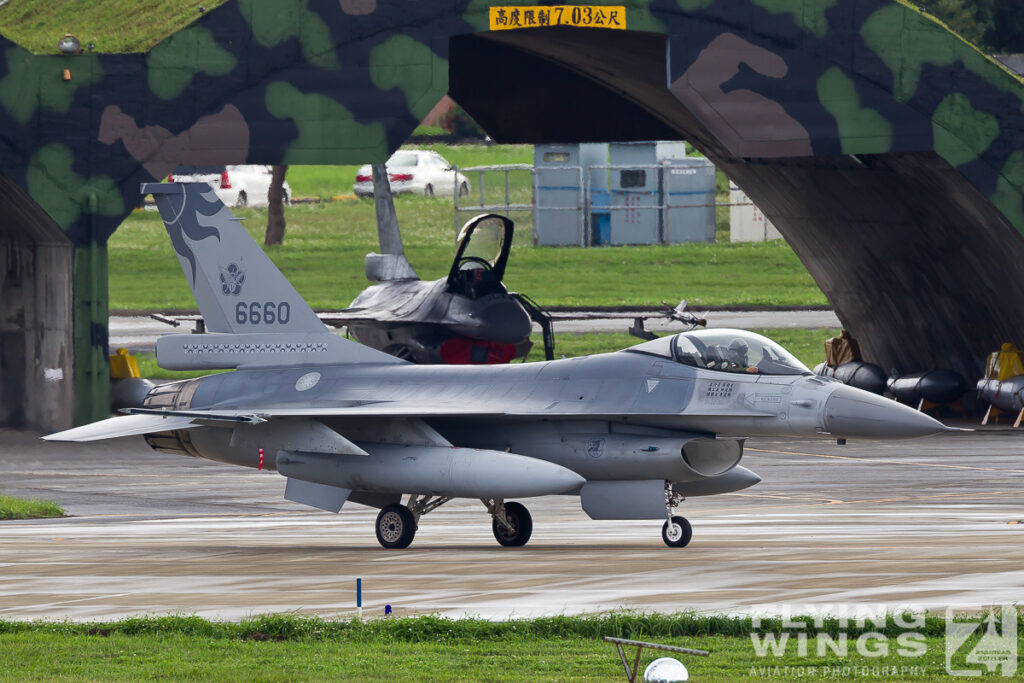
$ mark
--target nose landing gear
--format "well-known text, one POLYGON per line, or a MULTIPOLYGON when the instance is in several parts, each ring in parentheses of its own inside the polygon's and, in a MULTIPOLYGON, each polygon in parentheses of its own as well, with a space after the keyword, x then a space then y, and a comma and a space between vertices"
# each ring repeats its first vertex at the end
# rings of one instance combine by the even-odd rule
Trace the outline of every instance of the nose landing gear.
POLYGON ((520 547, 526 544, 531 537, 533 524, 531 515, 525 506, 516 502, 505 502, 499 499, 481 499, 492 517, 492 529, 495 539, 504 547, 520 547))
POLYGON ((665 481, 665 498, 666 510, 668 519, 664 524, 662 530, 662 537, 665 544, 670 547, 682 548, 688 545, 692 537, 692 527, 686 518, 674 514, 676 508, 684 499, 673 491, 671 482, 665 481))

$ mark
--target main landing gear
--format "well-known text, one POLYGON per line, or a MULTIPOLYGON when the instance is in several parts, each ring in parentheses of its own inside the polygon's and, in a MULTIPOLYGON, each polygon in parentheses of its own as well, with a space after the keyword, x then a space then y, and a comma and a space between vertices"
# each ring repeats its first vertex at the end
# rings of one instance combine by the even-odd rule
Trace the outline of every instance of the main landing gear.
POLYGON ((675 493, 670 482, 665 483, 665 498, 666 510, 668 519, 664 524, 662 530, 662 537, 665 544, 670 547, 682 548, 688 545, 692 537, 692 527, 686 518, 674 514, 675 509, 684 498, 675 493))
MULTIPOLYGON (((399 549, 408 547, 414 539, 420 517, 436 509, 453 498, 447 497, 417 496, 411 495, 408 505, 396 504, 386 505, 378 514, 375 527, 377 539, 382 547, 390 549, 399 549)), ((532 535, 533 524, 531 515, 525 506, 516 502, 505 502, 500 499, 480 499, 492 517, 492 530, 496 540, 504 547, 517 547, 525 545, 532 535)))

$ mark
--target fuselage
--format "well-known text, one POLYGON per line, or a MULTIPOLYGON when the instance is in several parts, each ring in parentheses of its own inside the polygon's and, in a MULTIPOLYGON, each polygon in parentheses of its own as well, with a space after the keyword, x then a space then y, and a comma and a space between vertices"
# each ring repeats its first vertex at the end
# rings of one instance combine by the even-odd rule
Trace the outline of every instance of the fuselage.
MULTIPOLYGON (((683 481, 719 476, 722 472, 687 474, 678 455, 688 439, 713 439, 716 434, 755 436, 816 436, 868 438, 909 438, 943 431, 941 423, 888 399, 808 374, 774 375, 725 372, 696 368, 648 352, 627 351, 547 362, 498 366, 424 366, 408 364, 348 364, 237 371, 188 381, 187 400, 175 400, 175 409, 250 410, 257 412, 277 408, 343 408, 347 406, 384 406, 430 425, 454 446, 509 452, 554 462, 574 470, 586 479, 660 479, 683 481), (616 457, 594 456, 597 449, 616 457)), ((198 448, 205 442, 224 452, 217 459, 250 465, 251 449, 232 454, 227 448, 230 429, 197 430, 189 437, 198 448)), ((339 417, 322 421, 357 442, 375 439, 361 434, 368 420, 339 417)))
POLYGON ((349 308, 356 318, 348 327, 353 336, 361 343, 422 364, 443 363, 441 348, 445 341, 457 337, 500 345, 515 347, 515 357, 524 357, 530 348, 531 323, 528 315, 519 302, 501 290, 474 298, 448 291, 444 278, 434 281, 407 280, 386 282, 369 287, 358 295, 349 308))

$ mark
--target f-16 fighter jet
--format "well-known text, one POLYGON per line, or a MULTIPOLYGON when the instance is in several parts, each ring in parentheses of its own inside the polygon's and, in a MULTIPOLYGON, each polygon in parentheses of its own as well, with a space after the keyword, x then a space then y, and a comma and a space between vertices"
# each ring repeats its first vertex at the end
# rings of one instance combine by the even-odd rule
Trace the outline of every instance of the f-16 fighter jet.
POLYGON ((377 283, 360 293, 347 309, 320 318, 332 326, 346 326, 354 338, 369 346, 417 363, 481 364, 507 363, 516 358, 525 358, 531 348, 531 318, 539 323, 544 333, 545 353, 548 360, 553 359, 553 335, 549 318, 529 297, 507 290, 502 282, 513 239, 513 222, 505 217, 493 214, 478 216, 467 222, 458 236, 455 257, 448 275, 436 281, 421 281, 405 257, 385 166, 373 165, 375 200, 381 254, 372 253, 366 256, 365 271, 368 279, 377 283))
POLYGON ((530 539, 533 523, 526 506, 512 500, 549 495, 578 495, 583 511, 595 520, 663 519, 662 536, 667 546, 684 547, 691 541, 691 526, 676 510, 685 498, 738 491, 758 483, 760 477, 740 465, 745 439, 715 434, 890 439, 926 436, 947 429, 932 418, 890 400, 811 373, 786 350, 763 336, 735 330, 701 330, 660 338, 618 352, 546 362, 505 365, 418 365, 331 334, 206 184, 146 184, 141 191, 153 194, 209 333, 162 336, 157 345, 158 363, 169 370, 235 368, 231 372, 157 386, 128 414, 48 436, 48 440, 87 441, 139 434, 156 450, 275 471, 286 478, 286 499, 337 513, 348 500, 380 509, 375 532, 382 547, 399 549, 410 545, 423 516, 456 497, 480 499, 492 518, 493 535, 503 546, 522 546, 530 539))

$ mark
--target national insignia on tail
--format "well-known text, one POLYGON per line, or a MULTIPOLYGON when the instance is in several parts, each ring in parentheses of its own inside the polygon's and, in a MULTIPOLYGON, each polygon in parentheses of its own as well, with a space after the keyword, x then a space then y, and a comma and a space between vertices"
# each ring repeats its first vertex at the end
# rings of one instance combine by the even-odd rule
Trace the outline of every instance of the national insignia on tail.
POLYGON ((237 296, 241 293, 242 287, 245 281, 245 271, 240 268, 236 263, 231 263, 225 268, 221 268, 220 279, 222 290, 225 295, 237 296))

